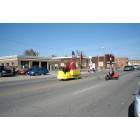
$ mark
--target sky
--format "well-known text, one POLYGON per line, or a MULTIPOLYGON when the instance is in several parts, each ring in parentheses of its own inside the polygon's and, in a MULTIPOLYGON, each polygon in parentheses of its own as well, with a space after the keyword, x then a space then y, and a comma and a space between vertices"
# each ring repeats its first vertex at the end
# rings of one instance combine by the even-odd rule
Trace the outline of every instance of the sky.
POLYGON ((87 56, 97 56, 110 53, 116 56, 127 57, 130 59, 140 59, 140 24, 134 23, 111 23, 83 23, 36 23, 0 23, 0 56, 16 55, 20 55, 27 49, 33 49, 36 51, 38 51, 40 56, 45 56, 45 57, 49 56, 53 54, 57 56, 70 56, 72 51, 79 50, 83 52, 87 56))

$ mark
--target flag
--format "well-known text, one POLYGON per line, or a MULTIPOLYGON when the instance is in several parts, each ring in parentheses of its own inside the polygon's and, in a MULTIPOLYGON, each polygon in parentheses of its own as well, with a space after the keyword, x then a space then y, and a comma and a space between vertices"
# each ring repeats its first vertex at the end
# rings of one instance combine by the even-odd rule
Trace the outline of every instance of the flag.
POLYGON ((75 52, 73 50, 72 52, 72 58, 76 57, 75 56, 75 52))

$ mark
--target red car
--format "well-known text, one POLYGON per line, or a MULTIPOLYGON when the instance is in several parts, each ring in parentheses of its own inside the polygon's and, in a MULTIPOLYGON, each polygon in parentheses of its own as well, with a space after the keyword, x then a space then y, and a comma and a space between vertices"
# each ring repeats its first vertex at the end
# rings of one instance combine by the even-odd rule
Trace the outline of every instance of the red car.
POLYGON ((28 71, 28 69, 20 69, 19 71, 18 69, 18 74, 21 75, 26 75, 28 71))

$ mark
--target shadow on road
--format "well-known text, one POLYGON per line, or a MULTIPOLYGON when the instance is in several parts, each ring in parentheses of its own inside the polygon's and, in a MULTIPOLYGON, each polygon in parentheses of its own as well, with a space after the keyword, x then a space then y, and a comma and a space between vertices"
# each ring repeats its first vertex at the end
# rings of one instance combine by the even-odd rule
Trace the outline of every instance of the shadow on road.
POLYGON ((128 110, 128 117, 134 117, 134 102, 132 102, 129 107, 128 110))

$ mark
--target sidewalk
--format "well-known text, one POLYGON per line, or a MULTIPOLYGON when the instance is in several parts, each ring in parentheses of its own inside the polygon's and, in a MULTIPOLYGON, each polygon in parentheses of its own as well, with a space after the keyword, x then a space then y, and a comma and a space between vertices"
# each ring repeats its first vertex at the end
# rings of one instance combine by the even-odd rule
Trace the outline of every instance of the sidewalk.
POLYGON ((56 73, 50 73, 46 75, 35 76, 23 75, 18 75, 14 77, 0 77, 0 82, 5 82, 16 81, 27 80, 34 79, 38 79, 42 78, 40 79, 45 78, 56 78, 56 73))
MULTIPOLYGON (((36 79, 51 78, 57 78, 57 72, 55 71, 51 71, 53 72, 48 73, 50 74, 37 76, 22 75, 18 75, 14 77, 0 77, 0 82, 4 82, 17 81, 25 80, 36 79)), ((81 75, 87 75, 88 73, 88 71, 83 71, 82 70, 81 75)))
MULTIPOLYGON (((50 78, 57 78, 57 72, 55 71, 53 71, 51 72, 50 73, 46 75, 36 76, 21 75, 20 75, 13 77, 0 77, 0 83, 3 82, 17 81, 26 80, 35 79, 50 78)), ((104 76, 107 71, 106 70, 104 71, 100 71, 92 72, 94 71, 88 72, 88 69, 82 69, 81 72, 82 77, 87 77, 93 74, 96 76, 98 76, 100 78, 104 78, 104 76)))

